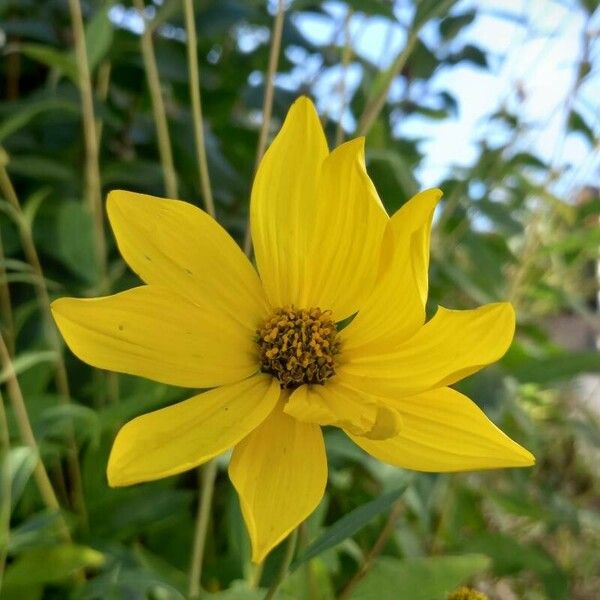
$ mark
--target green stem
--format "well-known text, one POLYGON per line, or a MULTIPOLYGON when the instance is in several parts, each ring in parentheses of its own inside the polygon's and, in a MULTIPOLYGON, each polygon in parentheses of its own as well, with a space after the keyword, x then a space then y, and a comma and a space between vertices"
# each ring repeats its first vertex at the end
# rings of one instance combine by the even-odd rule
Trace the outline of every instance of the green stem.
MULTIPOLYGON (((44 465, 38 447, 28 415, 25 403, 7 347, 2 336, 0 336, 0 363, 7 374, 7 390, 19 432, 24 443, 34 452, 38 459, 33 473, 35 481, 43 501, 47 508, 60 513, 60 506, 44 465)), ((59 522, 61 537, 66 541, 70 541, 70 534, 66 523, 62 517, 59 522)))
POLYGON ((202 466, 201 473, 201 493, 199 503, 189 576, 188 594, 191 599, 196 598, 200 595, 203 561, 209 520, 217 471, 217 467, 216 460, 214 459, 202 466))
MULTIPOLYGON (((19 232, 24 254, 36 277, 36 294, 42 313, 44 331, 51 347, 56 353, 57 357, 56 364, 55 381, 60 401, 65 404, 71 403, 69 380, 63 355, 63 349, 51 313, 50 300, 42 267, 31 230, 24 217, 22 208, 6 169, 8 162, 8 156, 2 147, 0 147, 0 189, 19 217, 19 232)), ((72 503, 81 517, 83 526, 87 525, 87 513, 84 500, 79 461, 72 425, 67 432, 67 462, 72 490, 72 503)))
POLYGON ((84 137, 85 144, 87 197, 94 224, 94 239, 96 258, 100 276, 100 289, 103 290, 106 284, 107 255, 104 228, 101 183, 99 164, 99 148, 93 102, 93 93, 85 39, 85 31, 81 7, 79 0, 69 0, 69 4, 74 40, 74 46, 79 88, 80 90, 84 137))
POLYGON ((10 444, 8 428, 4 406, 4 400, 0 390, 0 591, 2 588, 2 582, 6 561, 10 531, 11 501, 11 483, 9 467, 9 458, 10 444))
POLYGON ((261 579, 264 568, 264 561, 261 562, 256 564, 252 564, 252 567, 249 579, 249 583, 250 587, 255 588, 259 588, 261 579))
POLYGON ((336 125, 335 142, 336 147, 342 144, 344 140, 344 131, 342 123, 342 119, 346 103, 348 69, 352 54, 352 44, 350 32, 350 22, 354 11, 349 7, 347 14, 344 20, 344 45, 342 53, 342 75, 340 85, 340 103, 341 107, 339 119, 336 125))
MULTIPOLYGON (((280 52, 285 9, 285 5, 283 0, 278 0, 278 7, 274 22, 268 65, 265 84, 265 91, 263 101, 262 122, 257 149, 255 164, 255 174, 258 169, 266 148, 271 119, 274 93, 274 77, 277 70, 278 62, 280 52)), ((252 251, 252 244, 250 220, 248 218, 244 242, 244 251, 249 257, 252 251)))
POLYGON ((5 265, 5 258, 2 238, 0 230, 0 310, 3 317, 0 323, 0 334, 4 330, 6 341, 10 354, 14 355, 15 350, 16 336, 12 311, 10 292, 5 265))
POLYGON ((150 94, 153 113, 156 128, 159 151, 167 196, 171 198, 177 198, 177 180, 172 153, 165 108, 160 85, 160 80, 152 40, 152 29, 144 18, 145 6, 143 0, 134 0, 133 4, 144 20, 144 30, 140 38, 141 50, 150 94))
POLYGON ((193 4, 192 0, 184 0, 185 18, 185 23, 187 35, 187 52, 189 71, 189 79, 193 124, 194 128, 199 178, 205 205, 207 211, 213 218, 216 216, 214 200, 212 194, 207 159, 202 113, 200 86, 200 78, 197 51, 197 38, 193 4))
MULTIPOLYGON (((373 97, 368 103, 360 117, 357 129, 358 136, 366 136, 385 105, 390 87, 396 77, 400 74, 412 52, 418 40, 418 37, 424 23, 419 26, 416 26, 409 32, 406 44, 387 71, 386 75, 382 83, 373 97)), ((439 3, 429 20, 444 12, 450 7, 454 0, 447 0, 439 3)))
POLYGON ((274 597, 275 593, 288 574, 289 568, 294 556, 298 535, 298 528, 290 534, 288 538, 284 556, 278 573, 270 588, 265 595, 264 600, 270 600, 274 597))
POLYGON ((397 501, 390 512, 389 516, 374 545, 367 554, 358 570, 350 580, 339 595, 338 600, 346 600, 350 597, 351 593, 372 567, 376 558, 380 555, 389 539, 394 532, 397 521, 404 509, 401 501, 397 501))

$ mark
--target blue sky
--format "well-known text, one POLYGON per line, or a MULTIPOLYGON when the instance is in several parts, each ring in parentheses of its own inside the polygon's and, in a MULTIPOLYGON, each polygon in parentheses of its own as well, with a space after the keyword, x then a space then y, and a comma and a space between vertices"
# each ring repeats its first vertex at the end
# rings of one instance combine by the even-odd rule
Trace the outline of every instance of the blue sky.
MULTIPOLYGON (((600 10, 596 11, 587 31, 595 36, 591 40, 593 70, 574 98, 568 100, 575 80, 586 24, 585 15, 575 0, 460 0, 451 11, 457 15, 476 6, 477 18, 465 28, 457 41, 460 45, 473 44, 488 52, 491 67, 488 71, 464 62, 454 66, 440 68, 429 83, 427 90, 418 90, 421 101, 434 96, 434 92, 448 90, 458 99, 459 111, 455 117, 439 121, 413 116, 394 126, 395 135, 423 139, 421 149, 427 154, 423 166, 416 175, 423 186, 435 186, 454 166, 468 165, 477 157, 477 140, 501 141, 502 130, 490 124, 488 117, 502 106, 521 116, 529 126, 528 133, 519 139, 520 150, 531 152, 563 172, 556 182, 556 192, 565 198, 581 184, 600 184, 600 154, 578 133, 564 134, 569 103, 600 133, 600 10)), ((406 25, 412 17, 410 6, 397 1, 396 22, 392 23, 384 17, 368 17, 357 11, 349 23, 354 52, 385 70, 406 42, 406 25)), ((335 119, 341 117, 345 127, 351 132, 355 124, 348 109, 341 114, 339 87, 342 72, 340 66, 323 70, 320 55, 308 53, 300 47, 285 49, 289 59, 296 64, 291 73, 278 77, 278 84, 296 89, 299 84, 311 80, 320 110, 335 119)), ((325 3, 326 14, 302 13, 295 15, 295 23, 309 40, 327 46, 336 35, 341 36, 347 8, 346 4, 332 0, 325 3)), ((240 49, 247 51, 269 42, 269 30, 248 26, 237 29, 237 38, 240 49)), ((144 25, 135 12, 116 4, 111 15, 116 22, 139 33, 144 25)), ((351 94, 361 78, 361 66, 354 62, 346 72, 346 88, 351 94)), ((435 23, 431 23, 422 32, 423 39, 434 49, 438 43, 435 23)), ((402 83, 400 79, 392 88, 391 94, 400 94, 402 83)), ((260 83, 264 73, 251 74, 251 82, 260 83)), ((271 12, 275 12, 276 0, 268 0, 271 12)))
MULTIPOLYGON (((453 165, 468 165, 477 155, 476 140, 500 135, 500 131, 490 128, 488 117, 502 105, 521 115, 530 126, 530 132, 521 140, 522 150, 531 151, 557 168, 573 165, 557 183, 557 192, 567 194, 578 184, 599 182, 600 158, 580 134, 565 135, 567 99, 572 89, 584 34, 585 16, 574 2, 547 0, 484 0, 476 3, 479 15, 461 34, 460 43, 472 43, 489 52, 492 70, 479 69, 467 63, 439 69, 430 84, 429 91, 448 90, 459 100, 459 115, 439 122, 414 116, 397 125, 396 134, 408 137, 427 138, 422 147, 428 157, 418 175, 423 186, 435 185, 453 165)), ((385 69, 405 42, 405 31, 401 24, 410 20, 410 13, 398 12, 398 25, 391 28, 387 18, 368 18, 358 12, 353 17, 350 30, 356 52, 385 69)), ((325 5, 330 16, 324 17, 312 14, 301 15, 295 22, 308 38, 319 44, 329 43, 345 17, 345 6, 331 1, 325 5)), ((588 78, 573 101, 573 106, 588 118, 598 134, 600 109, 600 78, 597 72, 595 76, 588 78)), ((333 69, 318 80, 316 91, 321 109, 337 117, 339 109, 331 92, 339 84, 340 70, 333 69)), ((293 49, 290 57, 299 61, 292 79, 304 79, 321 66, 293 49)), ((600 26, 600 11, 596 12, 590 30, 597 32, 592 53, 598 63, 600 44, 597 37, 600 26)), ((352 90, 360 78, 360 67, 355 63, 347 73, 347 87, 352 90)), ((433 47, 437 44, 435 27, 426 27, 423 38, 433 47)), ((472 7, 474 2, 461 1, 453 9, 452 13, 461 13, 472 7)), ((343 121, 349 129, 354 125, 347 112, 343 121)))

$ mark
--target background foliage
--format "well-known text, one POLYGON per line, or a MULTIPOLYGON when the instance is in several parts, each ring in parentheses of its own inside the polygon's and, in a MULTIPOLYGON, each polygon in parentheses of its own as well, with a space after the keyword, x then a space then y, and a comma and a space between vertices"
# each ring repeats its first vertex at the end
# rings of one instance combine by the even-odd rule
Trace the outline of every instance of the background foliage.
MULTIPOLYGON (((433 232, 430 310, 441 304, 457 308, 506 298, 515 303, 519 320, 517 340, 503 361, 460 386, 506 431, 537 455, 535 469, 452 475, 407 473, 372 461, 336 431, 327 431, 330 477, 326 499, 300 531, 300 549, 277 598, 434 599, 469 581, 496 599, 594 600, 600 587, 599 383, 600 362, 594 343, 600 328, 597 299, 600 200, 593 179, 585 181, 576 166, 540 157, 526 142, 532 124, 508 98, 482 125, 474 161, 446 170, 436 183, 446 193, 433 232)), ((185 598, 199 485, 196 473, 115 491, 106 487, 106 456, 117 428, 130 417, 184 398, 186 392, 130 377, 96 373, 61 348, 45 310, 49 296, 91 296, 132 287, 137 282, 121 261, 110 233, 102 237, 90 182, 90 147, 84 138, 81 90, 70 5, 64 0, 1 0, 0 5, 0 300, 2 332, 8 351, 0 376, 9 435, 2 435, 0 534, 1 598, 22 600, 42 598, 185 598), (22 393, 38 450, 23 432, 17 406, 22 393), (40 485, 39 459, 46 465, 61 511, 40 485)), ((276 131, 291 101, 301 93, 316 96, 331 144, 366 131, 368 169, 390 213, 420 188, 419 175, 427 158, 420 137, 401 135, 397 123, 451 122, 462 109, 452 91, 430 85, 437 72, 466 64, 496 74, 501 60, 463 37, 486 3, 423 0, 331 2, 295 1, 287 4, 270 131, 276 131), (377 62, 357 49, 362 27, 375 20, 406 32, 402 46, 377 62), (309 35, 311 23, 327 23, 334 35, 324 44, 309 35), (356 73, 350 86, 343 73, 356 73)), ((195 5, 208 164, 219 220, 242 244, 256 153, 275 4, 237 0, 205 0, 195 5)), ((115 187, 165 196, 165 177, 139 34, 144 27, 136 4, 90 1, 82 3, 99 157, 102 196, 115 187)), ((180 198, 203 205, 196 164, 182 6, 177 0, 148 4, 145 16, 157 62, 180 198)), ((249 559, 248 538, 221 457, 203 573, 204 589, 222 599, 262 598, 249 559)), ((598 147, 598 119, 579 105, 580 89, 597 75, 598 10, 596 0, 563 1, 582 17, 582 47, 571 89, 565 96, 560 144, 574 135, 583 140, 593 164, 598 147)), ((258 584, 264 588, 273 581, 283 552, 279 548, 268 558, 258 584)))

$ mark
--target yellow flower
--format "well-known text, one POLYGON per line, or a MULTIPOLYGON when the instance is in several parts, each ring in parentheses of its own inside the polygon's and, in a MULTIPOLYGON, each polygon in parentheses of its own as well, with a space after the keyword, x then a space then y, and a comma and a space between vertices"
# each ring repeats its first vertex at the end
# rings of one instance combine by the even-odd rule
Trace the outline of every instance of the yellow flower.
POLYGON ((446 387, 502 357, 509 346, 514 332, 514 311, 509 303, 492 304, 473 310, 456 311, 442 308, 425 324, 431 219, 441 191, 420 192, 389 219, 365 170, 364 139, 351 140, 329 153, 317 113, 309 100, 301 97, 291 108, 283 126, 262 161, 253 186, 251 202, 252 235, 259 276, 232 238, 210 216, 190 204, 117 190, 108 195, 108 214, 121 254, 146 285, 108 297, 92 299, 62 298, 53 303, 53 315, 69 347, 79 358, 96 367, 145 377, 168 384, 193 388, 213 388, 178 404, 141 416, 126 424, 117 435, 108 464, 109 485, 122 486, 161 478, 191 469, 233 447, 229 475, 238 493, 253 547, 253 560, 259 561, 316 508, 323 495, 327 478, 327 465, 321 425, 339 426, 364 450, 387 463, 421 471, 454 471, 532 465, 533 456, 494 426, 469 398, 446 387), (335 325, 354 316, 343 330, 335 325))

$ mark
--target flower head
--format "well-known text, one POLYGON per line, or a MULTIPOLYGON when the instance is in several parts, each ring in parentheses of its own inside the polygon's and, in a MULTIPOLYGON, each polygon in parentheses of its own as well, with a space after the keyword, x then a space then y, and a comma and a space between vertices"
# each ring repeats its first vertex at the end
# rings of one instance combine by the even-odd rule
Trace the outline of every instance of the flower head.
POLYGON ((123 191, 109 193, 108 214, 121 254, 145 285, 111 296, 93 299, 58 299, 52 306, 57 325, 73 353, 95 367, 137 375, 178 386, 212 389, 177 404, 134 418, 118 432, 108 463, 109 485, 120 486, 161 478, 193 468, 233 447, 229 475, 240 497, 242 510, 252 541, 254 560, 260 560, 316 508, 323 495, 328 474, 321 426, 341 427, 356 444, 377 458, 400 467, 424 471, 455 471, 531 465, 534 457, 493 425, 471 400, 448 386, 500 358, 511 344, 516 319, 510 303, 500 303, 462 311, 441 309, 425 324, 431 219, 442 192, 434 189, 417 194, 389 219, 365 168, 363 138, 350 141, 329 152, 316 110, 307 98, 296 101, 259 167, 251 195, 251 224, 257 271, 232 239, 210 216, 190 204, 123 191), (352 320, 343 330, 338 324, 352 320))

